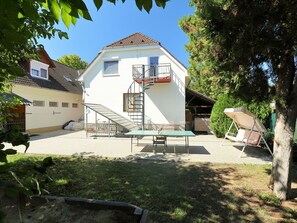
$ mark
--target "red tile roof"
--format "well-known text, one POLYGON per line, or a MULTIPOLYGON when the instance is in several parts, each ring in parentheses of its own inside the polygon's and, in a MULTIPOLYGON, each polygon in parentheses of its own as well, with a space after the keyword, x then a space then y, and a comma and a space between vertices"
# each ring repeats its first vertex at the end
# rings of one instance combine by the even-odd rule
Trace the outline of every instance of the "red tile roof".
POLYGON ((127 46, 147 45, 159 45, 161 44, 157 41, 139 32, 137 32, 129 36, 115 42, 106 46, 106 48, 120 47, 127 46))

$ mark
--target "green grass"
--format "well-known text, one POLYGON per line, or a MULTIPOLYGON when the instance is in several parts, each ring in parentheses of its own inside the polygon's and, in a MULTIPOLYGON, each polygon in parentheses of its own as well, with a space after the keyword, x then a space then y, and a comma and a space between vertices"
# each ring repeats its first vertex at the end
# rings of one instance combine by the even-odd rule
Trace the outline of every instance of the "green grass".
MULTIPOLYGON (((203 163, 190 165, 184 165, 174 162, 132 161, 114 161, 106 159, 88 159, 68 157, 54 157, 55 165, 47 172, 53 180, 51 183, 44 185, 45 189, 54 195, 79 197, 97 199, 129 202, 142 208, 148 209, 153 223, 159 222, 182 223, 223 222, 279 222, 272 216, 279 212, 283 222, 289 222, 297 216, 296 211, 283 207, 277 198, 269 192, 266 185, 269 179, 270 165, 224 165, 203 163)), ((29 174, 33 163, 45 157, 17 155, 9 158, 10 163, 7 167, 25 176, 29 174)))

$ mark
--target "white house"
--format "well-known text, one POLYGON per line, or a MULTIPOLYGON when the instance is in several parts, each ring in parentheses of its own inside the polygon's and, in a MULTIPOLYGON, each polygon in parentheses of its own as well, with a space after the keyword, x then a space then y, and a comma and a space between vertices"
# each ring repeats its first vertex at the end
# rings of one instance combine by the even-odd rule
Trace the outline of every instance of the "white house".
POLYGON ((25 61, 21 64, 27 72, 25 76, 19 77, 15 80, 13 82, 12 92, 26 99, 33 103, 29 106, 26 106, 25 116, 25 120, 26 131, 30 133, 39 133, 41 132, 62 129, 63 124, 70 120, 76 121, 82 117, 83 117, 82 94, 82 89, 80 85, 76 80, 78 77, 78 71, 75 70, 51 59, 43 48, 40 51, 40 59, 32 59, 29 61, 25 61))
POLYGON ((184 129, 186 121, 185 115, 186 95, 186 87, 189 82, 186 67, 158 42, 140 33, 136 33, 104 47, 79 78, 84 87, 84 103, 86 107, 86 119, 88 123, 101 122, 108 119, 119 124, 128 129, 160 127, 167 128, 184 129), (137 126, 130 123, 134 122, 137 126))

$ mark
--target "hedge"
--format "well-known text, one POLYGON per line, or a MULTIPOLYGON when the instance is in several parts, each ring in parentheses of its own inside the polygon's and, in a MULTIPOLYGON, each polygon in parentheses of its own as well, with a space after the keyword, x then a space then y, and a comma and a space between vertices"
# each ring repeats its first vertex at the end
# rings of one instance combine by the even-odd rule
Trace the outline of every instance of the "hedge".
POLYGON ((210 125, 213 132, 217 137, 224 137, 226 132, 227 132, 232 122, 232 119, 225 115, 224 110, 226 108, 245 107, 259 118, 263 124, 267 123, 272 111, 270 107, 269 102, 260 102, 252 101, 249 103, 242 100, 231 95, 227 94, 223 94, 218 97, 218 99, 214 105, 212 111, 210 119, 210 125))

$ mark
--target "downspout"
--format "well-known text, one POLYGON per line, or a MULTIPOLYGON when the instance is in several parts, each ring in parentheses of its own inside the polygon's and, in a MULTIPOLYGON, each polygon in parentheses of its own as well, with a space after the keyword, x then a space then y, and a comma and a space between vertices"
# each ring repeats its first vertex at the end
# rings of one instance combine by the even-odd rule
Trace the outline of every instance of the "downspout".
POLYGON ((145 81, 144 83, 145 77, 145 67, 146 66, 142 65, 142 122, 141 126, 142 130, 144 130, 145 118, 145 81))

